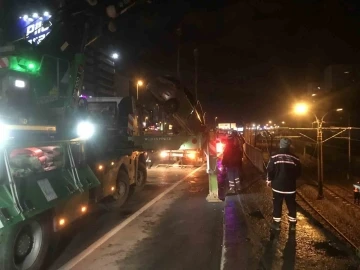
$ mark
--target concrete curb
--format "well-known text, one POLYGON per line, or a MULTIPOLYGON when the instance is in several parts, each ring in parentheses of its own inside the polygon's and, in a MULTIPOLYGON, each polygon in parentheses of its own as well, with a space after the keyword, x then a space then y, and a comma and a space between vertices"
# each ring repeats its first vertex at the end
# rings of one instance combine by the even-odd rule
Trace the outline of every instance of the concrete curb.
POLYGON ((223 228, 223 239, 222 254, 221 265, 220 269, 223 270, 239 269, 239 267, 247 265, 249 253, 251 249, 250 244, 247 237, 248 235, 248 228, 246 218, 237 195, 233 196, 227 196, 225 200, 223 228))

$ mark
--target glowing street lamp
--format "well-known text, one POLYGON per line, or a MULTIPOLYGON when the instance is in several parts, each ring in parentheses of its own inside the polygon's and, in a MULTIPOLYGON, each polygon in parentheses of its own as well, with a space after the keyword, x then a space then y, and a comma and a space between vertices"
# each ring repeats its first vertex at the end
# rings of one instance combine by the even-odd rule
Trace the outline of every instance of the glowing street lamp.
POLYGON ((137 101, 138 99, 138 91, 139 85, 140 87, 143 86, 143 81, 142 80, 138 80, 137 83, 137 101))
POLYGON ((308 111, 308 105, 304 103, 297 103, 296 105, 295 103, 294 110, 295 114, 302 115, 306 114, 308 111))
POLYGON ((119 54, 117 53, 113 53, 111 57, 116 60, 119 58, 119 54))

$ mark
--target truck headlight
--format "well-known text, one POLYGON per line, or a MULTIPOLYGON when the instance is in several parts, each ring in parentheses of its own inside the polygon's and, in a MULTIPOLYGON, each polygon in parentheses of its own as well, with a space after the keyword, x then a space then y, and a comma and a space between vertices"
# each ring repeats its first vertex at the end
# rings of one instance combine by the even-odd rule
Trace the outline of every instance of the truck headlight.
POLYGON ((163 158, 167 157, 168 155, 169 154, 165 151, 163 151, 160 153, 160 157, 163 158))
POLYGON ((93 124, 89 122, 80 122, 77 126, 77 135, 82 139, 87 139, 91 138, 94 134, 95 132, 95 128, 93 124))
POLYGON ((4 142, 10 138, 10 134, 9 129, 6 125, 0 122, 0 145, 4 143, 4 142))
POLYGON ((18 88, 25 88, 26 84, 25 81, 17 79, 16 79, 14 83, 14 86, 18 88))

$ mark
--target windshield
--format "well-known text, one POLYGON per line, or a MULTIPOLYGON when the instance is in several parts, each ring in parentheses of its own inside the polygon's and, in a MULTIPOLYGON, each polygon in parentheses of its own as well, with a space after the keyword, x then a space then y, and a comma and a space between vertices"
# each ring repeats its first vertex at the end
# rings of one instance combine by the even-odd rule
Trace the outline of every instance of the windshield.
POLYGON ((88 105, 88 111, 90 115, 90 117, 96 121, 100 122, 102 124, 107 126, 111 126, 114 125, 114 122, 116 118, 116 111, 117 103, 115 102, 89 102, 88 105))
POLYGON ((44 56, 42 60, 40 72, 40 76, 34 79, 34 89, 36 97, 39 98, 47 96, 55 96, 57 97, 62 96, 66 96, 66 91, 68 86, 69 80, 69 63, 66 61, 61 59, 55 58, 48 56, 44 56))

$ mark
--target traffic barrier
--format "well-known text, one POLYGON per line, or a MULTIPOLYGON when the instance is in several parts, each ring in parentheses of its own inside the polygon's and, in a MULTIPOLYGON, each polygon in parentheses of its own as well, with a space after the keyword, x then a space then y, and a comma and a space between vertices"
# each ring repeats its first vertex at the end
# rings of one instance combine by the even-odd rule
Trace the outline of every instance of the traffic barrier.
POLYGON ((210 129, 208 137, 207 150, 208 155, 207 156, 207 172, 209 176, 209 193, 206 199, 209 202, 222 202, 219 198, 218 190, 217 169, 217 161, 216 140, 216 135, 214 131, 210 129))
POLYGON ((247 143, 244 146, 245 153, 246 157, 250 160, 255 167, 263 173, 265 172, 265 163, 262 151, 259 149, 254 147, 247 143))

